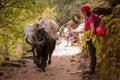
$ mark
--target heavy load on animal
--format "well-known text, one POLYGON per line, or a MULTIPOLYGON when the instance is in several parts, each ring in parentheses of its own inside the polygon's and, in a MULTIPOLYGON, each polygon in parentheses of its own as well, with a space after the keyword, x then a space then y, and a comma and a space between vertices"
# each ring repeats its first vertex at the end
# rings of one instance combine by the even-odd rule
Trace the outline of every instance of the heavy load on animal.
POLYGON ((36 24, 40 25, 37 27, 41 28, 45 28, 44 29, 53 39, 57 39, 58 37, 59 36, 55 33, 57 33, 59 29, 59 25, 54 21, 46 19, 42 18, 44 19, 40 19, 39 21, 36 21, 36 24))
POLYGON ((24 31, 25 35, 26 42, 31 45, 34 59, 34 63, 39 67, 42 68, 43 71, 45 71, 45 67, 47 66, 47 60, 49 65, 50 63, 51 65, 51 57, 53 52, 55 48, 56 43, 56 39, 58 38, 57 34, 59 27, 57 23, 51 20, 47 20, 41 19, 38 21, 37 21, 32 25, 27 26, 24 31), (48 60, 49 58, 49 62, 48 60))

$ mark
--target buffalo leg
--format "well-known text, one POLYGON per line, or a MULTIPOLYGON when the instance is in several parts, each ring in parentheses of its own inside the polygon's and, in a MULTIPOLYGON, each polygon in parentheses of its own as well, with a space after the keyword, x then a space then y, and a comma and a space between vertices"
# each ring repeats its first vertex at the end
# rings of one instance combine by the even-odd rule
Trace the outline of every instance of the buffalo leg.
POLYGON ((32 49, 33 55, 34 63, 36 63, 36 59, 35 52, 35 48, 33 46, 32 49))
POLYGON ((42 50, 41 61, 42 69, 45 73, 45 67, 47 66, 47 62, 48 58, 49 48, 48 44, 45 44, 45 45, 42 50))
POLYGON ((51 57, 53 52, 55 48, 56 42, 56 40, 53 40, 50 46, 49 55, 49 59, 48 63, 50 66, 51 62, 51 57))
POLYGON ((49 56, 42 58, 42 69, 44 73, 45 71, 45 67, 47 66, 46 61, 47 63, 47 57, 49 56))
POLYGON ((40 66, 40 49, 38 48, 36 48, 36 54, 37 52, 36 59, 36 64, 39 68, 40 66))
POLYGON ((51 62, 51 55, 53 54, 49 54, 49 59, 48 63, 50 66, 51 62))

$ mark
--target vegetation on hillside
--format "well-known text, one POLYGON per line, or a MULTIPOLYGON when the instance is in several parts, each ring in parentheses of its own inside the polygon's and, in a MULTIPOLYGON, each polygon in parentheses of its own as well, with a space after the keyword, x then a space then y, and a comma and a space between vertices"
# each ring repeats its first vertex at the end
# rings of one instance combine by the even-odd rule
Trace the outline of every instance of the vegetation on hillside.
POLYGON ((102 80, 119 80, 120 78, 120 54, 119 56, 120 50, 120 45, 119 47, 120 41, 120 4, 119 6, 120 2, 119 0, 85 0, 0 0, 0 61, 4 61, 4 57, 8 57, 12 56, 12 58, 20 57, 24 52, 26 48, 26 44, 24 40, 24 36, 23 31, 24 27, 32 23, 36 20, 41 17, 49 18, 57 21, 60 25, 67 22, 69 19, 73 20, 77 27, 82 21, 79 22, 78 19, 81 19, 82 20, 81 14, 79 13, 80 7, 81 6, 85 4, 89 5, 92 7, 93 11, 104 16, 102 20, 102 26, 106 28, 106 35, 103 37, 101 47, 98 52, 97 54, 98 60, 98 64, 97 66, 99 70, 99 74, 102 80), (109 2, 111 6, 107 6, 109 2))
POLYGON ((102 42, 101 48, 98 54, 99 59, 98 64, 98 66, 100 70, 100 76, 102 79, 103 80, 119 80, 120 78, 120 53, 119 55, 120 51, 120 45, 119 47, 120 41, 120 5, 117 5, 117 6, 113 8, 113 10, 111 14, 104 17, 103 16, 102 23, 102 27, 103 25, 106 29, 106 34, 103 39, 103 44, 102 42))
POLYGON ((23 29, 24 27, 32 22, 39 17, 40 17, 40 13, 41 15, 43 11, 48 5, 46 0, 0 0, 0 55, 4 55, 2 56, 7 57, 10 55, 14 56, 15 58, 18 54, 22 54, 22 51, 21 53, 24 44, 23 35, 23 29))

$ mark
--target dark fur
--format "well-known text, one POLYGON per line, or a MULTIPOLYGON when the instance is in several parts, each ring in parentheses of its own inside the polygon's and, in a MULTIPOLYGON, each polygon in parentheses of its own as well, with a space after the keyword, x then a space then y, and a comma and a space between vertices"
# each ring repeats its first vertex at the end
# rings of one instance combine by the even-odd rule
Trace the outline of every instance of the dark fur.
POLYGON ((50 63, 51 65, 51 57, 53 52, 55 48, 56 42, 56 40, 52 39, 51 40, 47 34, 44 29, 40 29, 37 33, 36 36, 37 34, 37 40, 40 41, 38 42, 43 41, 43 43, 39 45, 39 44, 34 45, 36 46, 36 58, 35 62, 36 60, 36 65, 41 68, 42 68, 43 71, 45 71, 45 67, 47 66, 47 60, 49 65, 50 63))

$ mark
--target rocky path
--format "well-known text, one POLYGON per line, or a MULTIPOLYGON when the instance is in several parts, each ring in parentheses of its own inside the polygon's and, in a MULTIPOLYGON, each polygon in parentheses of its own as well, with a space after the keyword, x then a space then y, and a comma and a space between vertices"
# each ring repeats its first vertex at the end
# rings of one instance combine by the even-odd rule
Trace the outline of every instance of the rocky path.
POLYGON ((25 63, 22 67, 18 68, 13 67, 9 68, 6 72, 7 74, 1 77, 0 80, 81 80, 81 75, 78 73, 73 73, 77 71, 79 66, 81 62, 80 60, 80 56, 77 54, 80 52, 78 47, 74 46, 66 46, 66 42, 62 40, 60 41, 56 42, 60 44, 57 45, 52 57, 52 64, 47 66, 46 71, 47 72, 42 72, 41 69, 37 68, 35 64, 34 64, 32 59, 26 58, 22 59, 26 62, 25 63))

